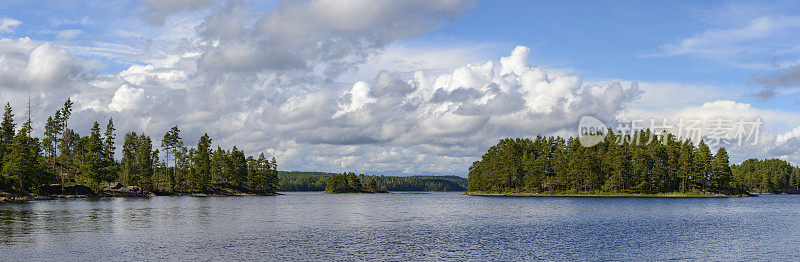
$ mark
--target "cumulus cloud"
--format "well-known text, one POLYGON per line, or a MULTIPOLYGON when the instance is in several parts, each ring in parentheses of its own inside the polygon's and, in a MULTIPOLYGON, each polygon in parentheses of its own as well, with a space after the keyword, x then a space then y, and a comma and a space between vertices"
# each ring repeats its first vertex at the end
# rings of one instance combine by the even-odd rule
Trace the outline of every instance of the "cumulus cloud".
POLYGON ((110 104, 108 105, 108 109, 116 111, 121 111, 128 110, 136 108, 141 105, 142 101, 144 97, 144 90, 136 88, 133 88, 127 85, 123 85, 118 89, 116 90, 110 104))
POLYGON ((3 17, 1 18, 0 19, 0 33, 12 33, 16 27, 23 23, 22 22, 14 19, 12 18, 3 17))
MULTIPOLYGON (((297 128, 290 131, 291 139, 302 144, 341 147, 360 145, 377 150, 378 157, 351 155, 359 163, 371 163, 388 156, 379 149, 391 150, 393 157, 405 156, 411 158, 399 162, 393 169, 407 169, 399 163, 419 161, 440 161, 453 163, 449 168, 463 171, 468 163, 499 138, 510 136, 532 136, 574 129, 580 117, 590 114, 609 120, 641 93, 635 85, 625 88, 618 83, 583 84, 576 76, 549 74, 540 68, 528 66, 529 50, 525 47, 517 47, 509 56, 482 64, 461 66, 448 73, 432 75, 417 71, 410 79, 402 79, 389 72, 382 72, 370 82, 357 82, 333 99, 316 94, 289 100, 284 106, 286 114, 306 111, 297 109, 313 104, 323 104, 332 100, 340 101, 336 109, 318 108, 302 115, 313 129, 297 128)), ((434 170, 411 168, 415 172, 435 172, 434 170)))
POLYGON ((29 84, 34 87, 41 88, 51 88, 56 87, 60 84, 70 81, 70 77, 77 76, 83 69, 81 64, 76 62, 76 58, 72 56, 65 50, 52 47, 50 44, 46 43, 32 49, 29 55, 27 66, 24 72, 29 84))
POLYGON ((442 20, 451 19, 462 13, 472 3, 462 0, 430 1, 379 1, 295 1, 282 2, 278 9, 253 18, 255 22, 251 25, 240 5, 231 4, 222 12, 215 13, 208 17, 202 25, 202 33, 209 44, 198 65, 209 74, 232 72, 257 72, 265 70, 287 73, 317 71, 327 80, 333 80, 343 73, 353 69, 370 55, 396 40, 412 37, 435 28, 442 20))
POLYGON ((34 41, 29 38, 19 39, 0 39, 0 77, 0 87, 11 88, 28 88, 41 89, 70 88, 80 77, 86 77, 86 70, 92 68, 92 62, 73 56, 63 49, 54 47, 51 43, 34 41))
POLYGON ((112 78, 96 80, 93 85, 106 92, 78 97, 95 118, 99 112, 114 116, 121 125, 149 133, 160 132, 175 124, 180 124, 189 143, 203 132, 210 132, 220 145, 237 145, 252 152, 263 151, 275 153, 287 169, 349 170, 406 173, 463 173, 472 161, 499 138, 510 136, 528 136, 572 130, 581 116, 589 114, 610 120, 641 93, 635 84, 625 87, 617 82, 584 84, 575 76, 550 73, 528 64, 530 51, 527 47, 516 47, 509 56, 479 64, 464 65, 445 73, 435 74, 418 71, 405 78, 388 71, 379 72, 373 79, 331 89, 324 84, 318 89, 304 89, 300 86, 293 86, 304 92, 284 92, 268 86, 275 81, 269 75, 261 77, 263 83, 250 78, 226 80, 249 85, 234 85, 230 81, 220 85, 201 82, 199 86, 171 88, 174 84, 201 77, 191 72, 173 73, 176 69, 134 66, 112 78))

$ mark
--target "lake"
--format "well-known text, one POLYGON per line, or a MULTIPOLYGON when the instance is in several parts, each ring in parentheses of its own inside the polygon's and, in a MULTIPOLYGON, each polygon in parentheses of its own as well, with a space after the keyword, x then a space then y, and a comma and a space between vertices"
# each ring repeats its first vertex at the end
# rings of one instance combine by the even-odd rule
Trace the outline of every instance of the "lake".
POLYGON ((487 197, 467 196, 456 193, 437 193, 416 195, 394 194, 333 194, 288 192, 281 196, 269 197, 173 197, 74 199, 0 204, 0 260, 236 260, 603 260, 796 260, 800 255, 800 195, 768 195, 746 198, 661 198, 487 197))

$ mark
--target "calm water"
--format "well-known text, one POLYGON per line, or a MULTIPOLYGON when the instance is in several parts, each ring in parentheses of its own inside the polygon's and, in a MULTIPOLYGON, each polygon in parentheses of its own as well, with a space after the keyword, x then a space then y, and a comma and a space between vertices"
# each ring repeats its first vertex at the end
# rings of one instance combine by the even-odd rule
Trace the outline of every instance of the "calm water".
POLYGON ((456 193, 435 193, 426 195, 368 194, 331 195, 318 193, 288 193, 278 197, 173 197, 82 199, 0 204, 0 260, 251 260, 487 260, 771 260, 796 260, 800 255, 800 196, 763 196, 755 198, 692 199, 588 198, 516 198, 463 196, 456 193))

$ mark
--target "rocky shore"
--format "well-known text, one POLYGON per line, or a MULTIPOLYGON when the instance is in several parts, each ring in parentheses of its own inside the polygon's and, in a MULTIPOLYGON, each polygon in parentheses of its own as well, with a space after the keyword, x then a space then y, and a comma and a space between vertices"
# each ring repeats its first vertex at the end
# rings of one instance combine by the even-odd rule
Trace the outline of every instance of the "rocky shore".
POLYGON ((161 195, 180 196, 195 196, 199 197, 212 196, 272 196, 281 194, 274 192, 262 193, 250 191, 244 188, 233 187, 223 184, 213 184, 205 191, 194 191, 174 193, 152 192, 144 190, 137 186, 127 186, 118 183, 114 184, 105 184, 99 192, 96 192, 87 186, 79 185, 62 186, 58 184, 47 185, 42 187, 40 194, 32 195, 19 195, 4 193, 0 192, 0 203, 5 202, 17 202, 74 198, 107 197, 152 197, 161 195))

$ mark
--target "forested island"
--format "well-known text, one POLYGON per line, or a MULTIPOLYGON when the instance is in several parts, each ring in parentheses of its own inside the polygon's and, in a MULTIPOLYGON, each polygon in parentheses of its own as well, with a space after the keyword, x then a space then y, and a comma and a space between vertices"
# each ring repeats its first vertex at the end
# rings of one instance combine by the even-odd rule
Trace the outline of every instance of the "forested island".
POLYGON ((43 138, 33 137, 30 115, 17 131, 13 110, 8 102, 5 106, 0 131, 0 198, 27 198, 35 196, 76 196, 116 195, 127 196, 165 195, 276 195, 277 179, 277 164, 274 158, 268 160, 263 153, 256 157, 246 155, 235 146, 231 149, 212 148, 212 139, 206 134, 199 138, 197 147, 186 148, 177 125, 166 132, 160 145, 165 157, 161 160, 159 149, 155 148, 150 137, 133 132, 125 133, 121 161, 115 159, 115 131, 113 119, 109 118, 103 133, 98 122, 94 123, 89 134, 83 136, 68 127, 68 123, 72 110, 73 103, 68 99, 62 107, 46 120, 43 138))
POLYGON ((346 173, 336 174, 328 177, 326 184, 327 184, 325 192, 328 193, 388 193, 386 186, 379 183, 375 176, 371 176, 357 175, 351 172, 344 172, 346 173))
MULTIPOLYGON (((467 191, 467 187, 468 183, 466 178, 457 176, 442 176, 426 175, 404 176, 371 176, 359 175, 359 179, 363 181, 374 178, 379 185, 385 185, 388 191, 467 191)), ((278 191, 325 191, 327 187, 327 182, 330 177, 338 174, 335 173, 315 172, 287 171, 278 171, 278 191)))
POLYGON ((610 130, 607 137, 600 143, 591 147, 583 147, 578 138, 547 137, 502 139, 469 168, 469 179, 468 194, 479 195, 539 195, 656 196, 713 196, 746 195, 750 193, 798 193, 800 188, 800 170, 784 161, 775 159, 763 160, 750 159, 739 165, 730 166, 726 148, 720 147, 714 155, 703 140, 696 144, 689 140, 679 140, 676 136, 667 133, 655 134, 648 129, 621 136, 610 130))

